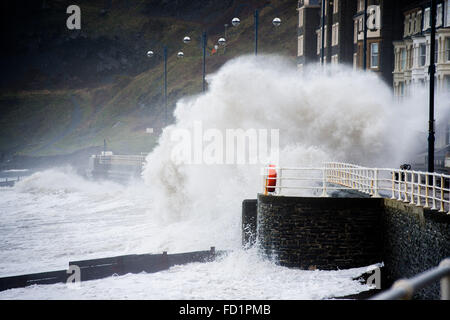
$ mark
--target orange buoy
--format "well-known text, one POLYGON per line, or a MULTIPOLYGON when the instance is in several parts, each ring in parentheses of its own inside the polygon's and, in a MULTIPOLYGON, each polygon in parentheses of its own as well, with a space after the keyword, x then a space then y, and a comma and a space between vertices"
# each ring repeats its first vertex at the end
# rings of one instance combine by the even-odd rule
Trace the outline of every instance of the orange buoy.
MULTIPOLYGON (((269 192, 274 192, 275 190, 277 174, 276 169, 268 169, 268 170, 265 181, 265 194, 267 194, 269 192)), ((273 168, 277 167, 276 166, 272 164, 267 167, 273 168)))

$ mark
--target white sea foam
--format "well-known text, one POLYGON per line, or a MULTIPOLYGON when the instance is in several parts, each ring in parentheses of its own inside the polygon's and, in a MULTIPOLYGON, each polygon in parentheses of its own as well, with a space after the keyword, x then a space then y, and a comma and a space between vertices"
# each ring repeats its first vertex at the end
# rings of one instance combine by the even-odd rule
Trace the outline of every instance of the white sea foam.
MULTIPOLYGON (((201 121, 204 129, 280 129, 280 165, 285 166, 304 166, 321 165, 322 161, 335 160, 354 162, 366 165, 395 166, 407 160, 407 153, 417 147, 417 131, 426 131, 427 106, 425 93, 400 103, 396 102, 389 89, 375 74, 356 72, 342 67, 324 70, 317 67, 300 74, 284 58, 260 56, 256 59, 252 57, 242 57, 229 62, 215 74, 208 76, 209 90, 205 94, 180 100, 175 111, 176 122, 164 130, 157 147, 148 155, 142 181, 125 186, 110 182, 93 182, 78 176, 68 167, 34 173, 11 188, 0 188, 0 275, 7 275, 67 268, 68 261, 133 253, 183 252, 208 249, 213 245, 218 250, 231 250, 232 254, 217 262, 176 267, 153 275, 131 275, 86 283, 82 291, 70 291, 63 285, 41 286, 0 292, 0 298, 36 297, 41 298, 220 298, 246 299, 251 298, 300 298, 311 299, 356 293, 368 288, 352 280, 362 270, 327 272, 294 270, 280 267, 250 251, 241 251, 241 200, 255 197, 261 189, 260 165, 188 165, 174 162, 171 156, 174 144, 170 138, 173 131, 179 129, 192 130, 194 121, 201 121), (145 290, 149 286, 155 290, 145 290)), ((437 117, 449 111, 437 105, 437 117)))

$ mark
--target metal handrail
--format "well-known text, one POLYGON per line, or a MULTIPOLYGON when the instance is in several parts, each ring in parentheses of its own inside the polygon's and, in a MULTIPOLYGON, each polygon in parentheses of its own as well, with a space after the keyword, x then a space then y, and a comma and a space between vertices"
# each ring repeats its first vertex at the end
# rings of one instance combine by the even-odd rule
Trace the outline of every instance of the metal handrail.
POLYGON ((355 190, 373 197, 380 197, 389 198, 414 205, 450 213, 450 188, 445 185, 450 182, 450 175, 410 170, 383 168, 370 168, 347 163, 333 162, 326 162, 323 167, 265 167, 263 171, 263 187, 264 193, 272 195, 299 195, 291 192, 295 190, 322 190, 321 196, 328 196, 327 190, 355 190), (273 192, 267 192, 267 182, 271 180, 276 180, 276 185, 273 192), (269 177, 268 170, 276 170, 277 174, 276 178, 269 177), (305 181, 314 183, 306 186, 305 181), (285 193, 290 190, 289 194, 285 193))
POLYGON ((395 282, 391 288, 387 291, 374 296, 369 300, 397 300, 402 299, 406 300, 412 298, 415 292, 430 285, 440 279, 441 300, 450 300, 450 258, 445 258, 439 265, 439 266, 428 270, 410 279, 401 279, 395 282))

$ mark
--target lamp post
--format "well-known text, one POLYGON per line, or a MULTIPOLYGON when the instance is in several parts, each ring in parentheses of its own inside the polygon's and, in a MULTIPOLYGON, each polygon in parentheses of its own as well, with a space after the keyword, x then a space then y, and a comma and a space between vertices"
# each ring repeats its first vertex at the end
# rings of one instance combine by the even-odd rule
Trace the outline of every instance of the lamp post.
POLYGON ((434 156, 435 146, 434 117, 434 95, 435 73, 435 53, 436 17, 437 12, 436 7, 436 0, 431 0, 431 22, 430 45, 430 58, 429 75, 430 79, 429 94, 429 124, 428 147, 428 172, 434 172, 434 156))
MULTIPOLYGON (((167 120, 168 99, 167 96, 167 47, 165 44, 163 47, 163 54, 164 74, 164 89, 163 87, 164 95, 164 123, 166 127, 168 123, 167 120)), ((150 51, 147 52, 147 56, 148 58, 152 58, 154 56, 154 52, 150 50, 150 51)), ((179 51, 177 55, 178 58, 182 58, 184 55, 182 51, 179 51)))
POLYGON ((202 45, 203 57, 202 76, 202 91, 205 92, 206 90, 206 79, 205 81, 206 75, 206 54, 207 36, 206 31, 204 31, 202 35, 202 45))
MULTIPOLYGON (((258 39, 259 19, 259 10, 255 8, 254 15, 254 51, 256 57, 258 53, 258 39)), ((272 20, 272 24, 276 27, 280 26, 281 24, 281 19, 277 17, 276 17, 272 20)), ((232 24, 235 28, 236 27, 240 24, 240 19, 236 17, 232 19, 232 24)))
POLYGON ((327 0, 322 0, 322 20, 321 39, 321 64, 324 65, 325 63, 324 59, 325 53, 324 44, 325 46, 325 14, 326 10, 325 9, 325 5, 328 4, 327 0))
POLYGON ((364 0, 364 15, 363 19, 364 27, 363 25, 364 30, 363 47, 363 70, 366 70, 367 66, 367 14, 368 4, 368 0, 364 0))
MULTIPOLYGON (((227 37, 227 29, 229 25, 228 24, 224 24, 224 36, 226 40, 227 37)), ((226 45, 224 45, 224 49, 223 52, 225 55, 226 51, 226 45)))

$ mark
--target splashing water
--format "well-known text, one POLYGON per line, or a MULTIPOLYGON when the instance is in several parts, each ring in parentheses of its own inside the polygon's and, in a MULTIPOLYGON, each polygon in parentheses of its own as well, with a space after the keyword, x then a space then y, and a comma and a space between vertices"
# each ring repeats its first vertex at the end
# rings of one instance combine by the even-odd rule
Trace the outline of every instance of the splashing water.
MULTIPOLYGON (((364 165, 397 166, 418 148, 417 131, 426 131, 427 104, 425 91, 400 103, 392 97, 391 89, 372 73, 356 72, 345 67, 333 67, 324 71, 316 65, 300 73, 285 59, 273 56, 235 58, 208 78, 209 90, 204 94, 179 100, 175 112, 176 122, 164 130, 155 149, 148 156, 142 175, 143 181, 124 186, 109 182, 92 182, 78 176, 68 168, 38 172, 20 182, 13 188, 0 188, 0 273, 5 275, 65 268, 68 261, 134 253, 184 252, 207 249, 211 246, 234 251, 228 257, 217 262, 178 267, 158 274, 119 277, 117 281, 94 281, 76 294, 60 285, 12 290, 0 297, 59 297, 96 298, 105 289, 102 283, 117 290, 110 289, 111 297, 154 297, 138 283, 170 288, 166 298, 238 298, 311 299, 356 293, 369 288, 350 280, 362 270, 342 271, 335 273, 295 270, 280 267, 258 256, 254 250, 241 251, 241 200, 255 197, 261 188, 260 173, 261 164, 190 164, 174 161, 173 151, 178 142, 172 139, 173 133, 183 129, 193 133, 196 123, 201 122, 204 129, 215 129, 222 133, 229 129, 279 129, 279 164, 283 166, 320 166, 323 161, 335 160, 359 163, 364 165), (198 272, 210 281, 218 277, 221 282, 216 292, 211 292, 192 280, 198 272), (246 281, 245 291, 238 293, 233 286, 246 281), (253 266, 259 270, 254 278, 248 271, 253 266), (304 285, 286 287, 280 284, 297 282, 304 285), (186 289, 178 291, 178 284, 186 289)), ((448 105, 436 107, 437 116, 448 114, 448 105)))

